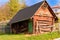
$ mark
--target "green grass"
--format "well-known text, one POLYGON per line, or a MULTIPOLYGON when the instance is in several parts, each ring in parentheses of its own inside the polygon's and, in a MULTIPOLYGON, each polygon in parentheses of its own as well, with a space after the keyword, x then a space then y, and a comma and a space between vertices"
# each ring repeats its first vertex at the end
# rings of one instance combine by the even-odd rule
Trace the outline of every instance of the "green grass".
POLYGON ((30 36, 27 36, 23 34, 6 34, 0 35, 0 40, 51 40, 55 38, 59 38, 60 36, 60 34, 57 32, 51 32, 53 33, 43 34, 35 36, 34 35, 30 36))

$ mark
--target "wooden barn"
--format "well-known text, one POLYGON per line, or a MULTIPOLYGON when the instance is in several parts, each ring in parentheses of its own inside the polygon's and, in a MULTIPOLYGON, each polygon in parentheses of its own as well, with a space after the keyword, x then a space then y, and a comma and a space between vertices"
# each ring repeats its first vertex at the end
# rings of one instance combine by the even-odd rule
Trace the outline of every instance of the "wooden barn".
POLYGON ((36 4, 29 7, 23 9, 17 12, 17 14, 13 17, 9 23, 11 28, 12 33, 33 33, 35 34, 40 33, 38 34, 42 33, 49 32, 53 31, 54 25, 53 27, 54 24, 58 19, 51 8, 47 2, 48 1, 42 1, 38 3, 36 3, 36 4))

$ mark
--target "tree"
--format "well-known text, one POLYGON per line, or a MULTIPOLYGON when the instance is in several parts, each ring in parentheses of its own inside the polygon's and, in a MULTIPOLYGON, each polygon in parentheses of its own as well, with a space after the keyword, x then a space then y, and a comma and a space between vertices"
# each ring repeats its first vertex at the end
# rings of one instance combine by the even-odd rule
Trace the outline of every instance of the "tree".
MULTIPOLYGON (((0 21, 10 20, 18 11, 26 7, 25 2, 22 3, 22 4, 18 1, 20 0, 11 0, 4 5, 0 7, 0 21)), ((23 0, 23 1, 24 1, 25 0, 23 0)))
POLYGON ((25 8, 26 7, 25 4, 21 4, 20 5, 19 0, 10 0, 8 4, 10 8, 9 15, 10 13, 10 17, 12 17, 21 9, 25 8))
POLYGON ((10 9, 9 13, 10 15, 11 18, 19 9, 19 5, 18 0, 10 0, 8 4, 10 9))

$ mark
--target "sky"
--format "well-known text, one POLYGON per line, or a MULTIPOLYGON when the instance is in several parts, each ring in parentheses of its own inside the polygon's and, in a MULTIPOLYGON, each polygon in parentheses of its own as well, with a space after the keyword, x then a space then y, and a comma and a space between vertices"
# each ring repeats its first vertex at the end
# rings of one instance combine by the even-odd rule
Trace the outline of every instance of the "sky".
MULTIPOLYGON (((26 5, 30 6, 42 1, 43 0, 25 0, 26 5)), ((46 0, 49 4, 50 6, 54 6, 58 4, 60 1, 60 0, 46 0)), ((0 0, 0 5, 2 5, 9 1, 10 0, 0 0)))
MULTIPOLYGON (((57 4, 59 2, 56 0, 45 0, 50 4, 48 5, 53 6, 57 4)), ((29 6, 41 1, 43 0, 30 0, 29 3, 28 0, 26 0, 27 2, 26 4, 29 4, 29 6)))

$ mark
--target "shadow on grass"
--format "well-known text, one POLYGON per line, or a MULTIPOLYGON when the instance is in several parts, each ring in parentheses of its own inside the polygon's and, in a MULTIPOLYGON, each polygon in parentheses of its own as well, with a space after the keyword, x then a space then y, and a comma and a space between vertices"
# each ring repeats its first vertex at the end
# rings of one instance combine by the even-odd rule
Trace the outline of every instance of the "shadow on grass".
POLYGON ((1 33, 0 35, 26 35, 22 33, 20 34, 15 34, 9 33, 11 34, 5 33, 1 33))

